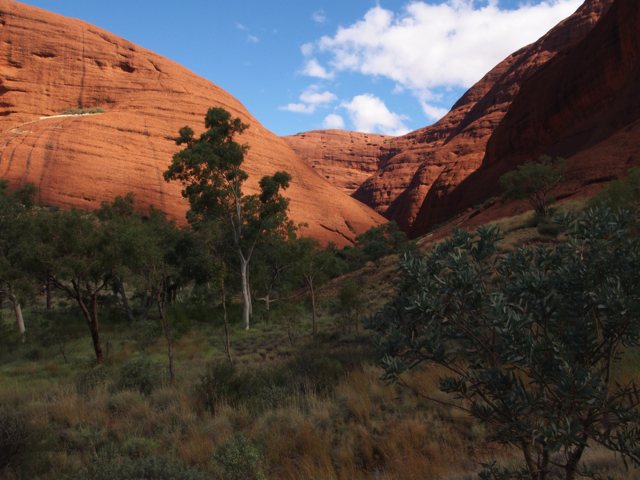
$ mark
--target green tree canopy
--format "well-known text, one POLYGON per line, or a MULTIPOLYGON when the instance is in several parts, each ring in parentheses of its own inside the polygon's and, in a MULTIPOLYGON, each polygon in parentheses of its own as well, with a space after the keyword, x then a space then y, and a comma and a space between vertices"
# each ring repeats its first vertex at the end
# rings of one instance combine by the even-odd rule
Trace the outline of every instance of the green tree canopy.
POLYGON ((543 155, 536 161, 531 161, 517 167, 517 169, 506 173, 500 178, 499 183, 505 191, 503 195, 503 199, 527 199, 534 209, 536 213, 543 217, 547 217, 549 210, 549 205, 555 200, 549 195, 563 179, 562 173, 566 167, 565 160, 560 158, 554 161, 548 156, 543 155))
MULTIPOLYGON (((640 460, 640 394, 634 381, 618 384, 614 366, 628 348, 640 344, 640 239, 628 234, 629 214, 604 209, 588 211, 579 221, 568 214, 562 219, 570 240, 553 248, 545 245, 517 250, 510 254, 500 254, 496 246, 502 237, 496 227, 479 227, 476 239, 460 228, 425 257, 408 254, 399 265, 405 279, 399 294, 367 323, 378 334, 375 344, 388 380, 413 388, 409 371, 428 361, 444 367, 450 373, 440 379, 440 390, 450 396, 449 406, 463 410, 488 425, 494 440, 520 449, 525 459, 525 475, 491 469, 496 478, 525 478, 544 480, 555 470, 568 479, 575 479, 584 450, 595 442, 638 464, 640 460)), ((413 389, 430 399, 430 394, 413 389)))
POLYGON ((15 192, 10 192, 8 180, 0 180, 0 292, 12 302, 20 335, 25 334, 25 328, 21 306, 29 295, 33 293, 34 281, 25 271, 24 254, 25 243, 28 237, 27 233, 30 211, 35 205, 35 198, 39 190, 33 183, 27 183, 15 192))
POLYGON ((277 172, 272 176, 266 176, 259 181, 261 193, 257 195, 244 195, 241 187, 249 176, 241 168, 248 145, 239 145, 233 138, 248 128, 239 118, 231 119, 231 115, 222 108, 210 108, 205 117, 205 132, 197 138, 189 127, 181 128, 177 141, 177 145, 185 145, 184 149, 174 155, 172 163, 164 174, 165 181, 178 180, 184 185, 183 196, 189 200, 191 207, 187 215, 190 223, 196 224, 204 220, 215 220, 221 225, 227 225, 232 235, 238 260, 242 287, 243 307, 243 327, 248 330, 251 308, 251 294, 248 275, 250 262, 255 248, 262 234, 285 222, 288 200, 281 196, 280 192, 288 188, 291 177, 287 172, 277 172))
POLYGON ((327 248, 323 248, 318 241, 312 238, 302 237, 292 242, 292 254, 294 259, 293 271, 293 275, 301 279, 308 291, 311 299, 312 313, 312 332, 314 339, 317 334, 317 312, 316 289, 325 283, 331 278, 335 277, 345 272, 348 267, 346 263, 336 256, 335 245, 329 244, 327 248))
POLYGON ((64 292, 79 305, 86 320, 92 336, 97 362, 102 364, 103 356, 100 341, 98 315, 98 297, 109 287, 122 263, 122 256, 119 243, 108 223, 100 221, 95 215, 75 209, 53 212, 41 211, 29 216, 29 225, 25 232, 22 255, 28 262, 28 268, 31 273, 48 279, 55 287, 64 292))

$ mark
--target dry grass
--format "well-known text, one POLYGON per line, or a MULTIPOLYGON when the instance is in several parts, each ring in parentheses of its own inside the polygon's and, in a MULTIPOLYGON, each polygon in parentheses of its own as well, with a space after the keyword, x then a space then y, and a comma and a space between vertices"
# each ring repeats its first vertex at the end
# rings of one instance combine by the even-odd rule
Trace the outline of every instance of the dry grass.
MULTIPOLYGON (((47 467, 40 474, 39 479, 56 478, 95 463, 96 459, 131 456, 136 450, 171 455, 191 465, 199 465, 210 478, 222 478, 212 456, 216 448, 234 434, 242 433, 255 442, 263 456, 263 470, 270 480, 384 480, 429 479, 465 480, 476 478, 480 463, 495 460, 502 464, 519 464, 518 453, 486 441, 488 430, 468 416, 414 394, 399 396, 403 392, 378 380, 382 370, 369 362, 350 369, 330 392, 298 391, 276 405, 265 408, 259 401, 241 403, 235 407, 220 401, 212 414, 197 395, 196 388, 211 359, 224 359, 220 326, 200 326, 176 342, 177 389, 165 385, 148 396, 132 391, 115 391, 113 387, 122 363, 140 356, 134 344, 118 326, 105 334, 111 342, 107 380, 84 396, 78 393, 74 382, 78 374, 87 370, 92 360, 89 342, 80 343, 67 365, 53 349, 44 351, 40 361, 0 357, 0 408, 24 413, 37 428, 52 432, 54 448, 48 455, 47 467)), ((335 296, 346 277, 357 277, 368 300, 368 312, 372 312, 394 294, 397 287, 396 256, 384 258, 379 268, 369 267, 332 281, 321 289, 319 297, 328 304, 320 307, 320 331, 336 336, 323 347, 328 353, 361 344, 369 333, 342 335, 328 301, 335 296)), ((232 343, 234 358, 249 369, 259 369, 303 354, 311 345, 305 334, 291 347, 283 325, 256 323, 249 332, 234 329, 232 343)), ((537 229, 528 227, 530 212, 497 222, 506 233, 505 250, 536 241, 537 229)), ((637 472, 625 472, 618 458, 602 448, 591 448, 584 459, 592 469, 607 470, 614 479, 640 479, 637 472)), ((407 379, 415 390, 440 401, 447 398, 437 387, 442 370, 426 365, 407 379)), ((166 346, 161 338, 146 351, 157 365, 166 365, 166 346)), ((640 367, 640 357, 631 355, 621 366, 621 377, 633 378, 640 367)), ((562 204, 562 208, 579 209, 580 201, 562 204)), ((304 318, 302 328, 308 331, 310 318, 304 318)), ((433 245, 423 241, 423 249, 433 245)))

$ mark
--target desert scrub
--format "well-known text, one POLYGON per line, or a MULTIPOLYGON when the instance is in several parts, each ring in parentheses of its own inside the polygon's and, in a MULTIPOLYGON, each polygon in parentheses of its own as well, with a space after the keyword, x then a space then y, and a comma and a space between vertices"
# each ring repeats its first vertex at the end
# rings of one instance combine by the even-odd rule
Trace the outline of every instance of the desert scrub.
POLYGON ((213 456, 213 460, 221 466, 222 473, 224 480, 266 480, 261 468, 262 456, 256 446, 248 439, 244 435, 240 434, 229 438, 217 447, 213 456))
POLYGON ((148 396, 157 388, 161 386, 162 380, 161 369, 151 361, 150 357, 145 356, 134 360, 127 359, 122 367, 120 371, 119 377, 115 385, 115 390, 130 390, 137 391, 148 396))
POLYGON ((66 480, 110 480, 114 479, 125 480, 150 479, 159 480, 205 480, 205 475, 200 471, 198 467, 185 467, 183 461, 163 456, 153 456, 151 457, 120 461, 115 460, 105 464, 93 465, 89 468, 81 471, 70 477, 66 480))
POLYGON ((6 467, 15 467, 20 465, 24 460, 30 445, 33 433, 31 428, 23 417, 13 414, 4 413, 0 411, 0 471, 6 467))
POLYGON ((105 109, 98 107, 97 108, 87 109, 68 109, 60 113, 59 115, 76 115, 97 114, 104 113, 105 109))
POLYGON ((0 478, 32 478, 38 472, 47 467, 50 448, 49 439, 46 431, 38 428, 30 422, 28 418, 20 413, 8 413, 0 408, 0 478))

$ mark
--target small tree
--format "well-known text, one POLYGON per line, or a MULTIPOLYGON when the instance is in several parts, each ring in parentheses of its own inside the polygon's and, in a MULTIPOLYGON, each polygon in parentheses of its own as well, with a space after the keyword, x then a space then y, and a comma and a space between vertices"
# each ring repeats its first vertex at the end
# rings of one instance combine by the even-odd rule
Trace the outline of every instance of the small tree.
POLYGON ((278 299, 280 291, 288 289, 289 271, 294 261, 292 247, 292 243, 296 237, 293 222, 288 222, 278 228, 264 234, 262 241, 256 246, 255 259, 251 271, 251 281, 256 293, 255 299, 264 302, 265 310, 268 312, 272 303, 278 299))
POLYGON ((103 363, 103 354, 100 342, 98 314, 98 298, 109 286, 114 279, 122 260, 118 242, 106 224, 90 213, 73 209, 54 212, 42 211, 30 217, 30 225, 24 235, 29 238, 23 244, 23 256, 28 259, 30 271, 36 275, 44 277, 76 302, 81 309, 91 333, 97 362, 103 363))
POLYGON ((536 161, 528 162, 501 176, 499 183, 505 190, 503 199, 527 199, 537 214, 546 219, 549 212, 549 206, 555 200, 549 195, 563 179, 562 173, 566 167, 565 160, 558 158, 555 162, 548 156, 543 155, 536 161))
POLYGON ((590 443, 599 444, 638 464, 640 460, 640 394, 634 381, 618 383, 614 366, 628 347, 640 345, 640 239, 627 234, 628 216, 603 209, 587 212, 579 222, 567 214, 562 220, 569 233, 569 242, 555 247, 522 248, 511 254, 501 256, 495 247, 501 238, 497 227, 479 228, 477 240, 461 228, 425 257, 407 255, 399 264, 405 280, 398 296, 368 321, 368 327, 378 332, 375 344, 386 372, 383 378, 402 385, 427 398, 464 411, 489 426, 493 440, 521 449, 525 462, 525 475, 501 471, 493 465, 483 478, 526 478, 544 480, 555 470, 569 480, 575 480, 583 453, 590 443), (440 379, 440 389, 452 398, 444 403, 412 386, 410 370, 425 362, 439 364, 450 373, 440 379))
POLYGON ((263 232, 275 228, 286 220, 288 201, 280 195, 280 191, 288 188, 291 177, 287 172, 276 172, 272 177, 266 176, 260 180, 261 194, 247 196, 242 193, 242 186, 248 175, 241 168, 248 145, 240 145, 234 141, 234 136, 241 133, 249 127, 238 118, 231 120, 231 115, 222 108, 210 108, 205 118, 206 131, 198 139, 194 138, 194 132, 188 127, 181 128, 176 144, 186 146, 183 150, 174 155, 172 163, 164 174, 165 181, 178 180, 184 185, 183 196, 189 200, 191 208, 186 216, 192 225, 206 219, 227 223, 231 230, 238 260, 242 287, 243 309, 243 327, 248 330, 251 310, 251 294, 249 280, 249 266, 255 247, 263 232))
POLYGON ((312 332, 314 339, 317 334, 317 318, 316 289, 330 279, 346 271, 347 267, 346 263, 335 256, 335 247, 331 244, 324 250, 318 241, 311 238, 302 237, 292 242, 292 250, 295 261, 294 266, 294 275, 301 278, 310 295, 312 310, 312 332))
POLYGON ((6 180, 0 180, 0 294, 7 298, 12 303, 20 336, 25 334, 25 328, 20 299, 33 291, 33 280, 25 273, 23 251, 27 237, 25 233, 28 223, 28 216, 35 203, 35 197, 38 191, 37 187, 31 183, 26 183, 23 187, 12 193, 6 180))
POLYGON ((344 324, 348 326, 350 333, 352 325, 355 325, 356 333, 358 330, 358 321, 364 314, 366 305, 366 301, 365 297, 361 291, 361 286, 359 286, 355 279, 349 277, 343 284, 339 290, 338 295, 339 303, 339 307, 343 320, 344 324))
MULTIPOLYGON (((97 218, 102 222, 108 222, 114 241, 129 238, 131 228, 139 224, 144 214, 135 209, 135 194, 131 192, 123 196, 117 196, 111 203, 103 201, 100 208, 94 212, 97 218)), ((130 299, 125 287, 131 273, 127 267, 132 260, 137 261, 138 252, 134 249, 123 253, 130 258, 123 258, 124 268, 119 268, 111 284, 112 289, 115 295, 121 297, 122 305, 116 307, 125 313, 130 322, 144 322, 155 300, 145 288, 137 292, 130 299), (135 297, 140 297, 140 306, 135 313, 131 303, 135 297)))
POLYGON ((125 260, 125 264, 133 274, 133 282, 141 289, 149 292, 156 301, 168 349, 170 380, 172 384, 176 384, 176 379, 173 359, 174 347, 174 332, 167 318, 166 309, 170 289, 180 272, 179 258, 176 253, 176 249, 182 235, 187 233, 178 229, 172 221, 168 221, 164 213, 151 207, 147 218, 131 225, 130 229, 122 235, 120 241, 125 260))

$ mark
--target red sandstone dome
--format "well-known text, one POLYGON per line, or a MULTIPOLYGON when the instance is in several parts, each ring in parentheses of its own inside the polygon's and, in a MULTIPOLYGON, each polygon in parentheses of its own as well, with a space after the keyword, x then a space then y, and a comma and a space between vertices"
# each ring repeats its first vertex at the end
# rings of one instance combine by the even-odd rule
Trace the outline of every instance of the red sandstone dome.
MULTIPOLYGON (((569 168, 561 196, 589 193, 594 186, 623 174, 631 166, 639 162, 640 76, 639 58, 640 2, 635 0, 587 0, 578 10, 536 42, 510 55, 463 95, 448 114, 436 124, 396 138, 387 138, 364 151, 347 131, 341 134, 313 131, 285 139, 301 157, 321 171, 339 166, 363 170, 359 165, 379 165, 379 169, 362 183, 353 196, 372 207, 389 219, 393 219, 414 238, 425 233, 432 227, 500 192, 497 180, 502 173, 544 153, 569 157, 569 168)), ((498 206, 480 217, 485 221, 506 211, 498 206)))
POLYGON ((352 242, 356 235, 385 221, 379 214, 340 191, 301 160, 284 141, 266 129, 229 93, 173 62, 87 23, 7 0, 0 0, 0 178, 9 180, 14 187, 30 180, 40 187, 40 201, 45 204, 93 209, 103 201, 134 191, 141 207, 151 204, 182 220, 189 204, 181 197, 179 184, 164 182, 162 175, 178 148, 172 139, 181 127, 189 125, 198 133, 202 130, 205 112, 213 105, 224 108, 251 126, 238 140, 251 146, 244 166, 249 175, 248 193, 256 192, 259 178, 284 169, 294 177, 286 196, 291 197, 290 216, 294 221, 309 223, 306 234, 342 245, 352 242), (73 108, 104 108, 103 114, 79 116, 60 116, 61 111, 73 108))

